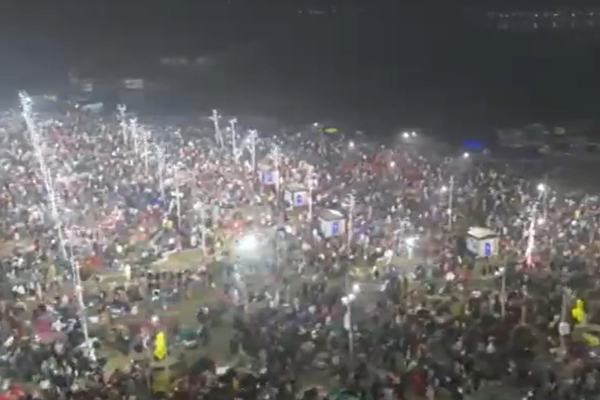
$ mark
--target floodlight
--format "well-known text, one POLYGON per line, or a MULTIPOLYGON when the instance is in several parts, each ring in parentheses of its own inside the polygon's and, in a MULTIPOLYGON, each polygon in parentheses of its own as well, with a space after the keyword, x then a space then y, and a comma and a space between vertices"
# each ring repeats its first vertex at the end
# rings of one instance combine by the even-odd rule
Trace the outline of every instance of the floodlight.
POLYGON ((257 237, 254 235, 248 235, 240 239, 238 245, 238 249, 245 252, 249 252, 253 251, 257 249, 259 245, 259 241, 257 237))
POLYGON ((414 130, 412 133, 411 131, 411 136, 414 137, 418 136, 417 135, 417 134, 414 130))
POLYGON ((462 156, 465 160, 466 159, 470 157, 470 153, 466 152, 465 153, 464 152, 462 156))
POLYGON ((402 135, 403 138, 408 139, 410 136, 408 132, 404 132, 402 135))
POLYGON ((356 299, 356 295, 353 293, 350 294, 341 298, 342 303, 345 305, 347 305, 351 303, 356 299))
POLYGON ((539 183, 537 186, 537 190, 540 192, 545 192, 546 190, 546 185, 543 183, 539 183))

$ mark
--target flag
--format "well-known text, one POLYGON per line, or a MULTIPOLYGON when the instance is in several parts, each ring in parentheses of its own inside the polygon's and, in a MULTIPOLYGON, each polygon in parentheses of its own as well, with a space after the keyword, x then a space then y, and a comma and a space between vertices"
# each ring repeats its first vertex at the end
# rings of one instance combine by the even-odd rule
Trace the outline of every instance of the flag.
POLYGON ((161 331, 156 334, 155 339, 154 346, 154 350, 153 354, 156 361, 161 361, 165 359, 167 355, 167 351, 166 340, 164 332, 161 331))
POLYGON ((571 314, 573 319, 577 324, 581 324, 586 322, 586 317, 585 306, 583 300, 579 299, 576 302, 575 307, 571 310, 571 314))

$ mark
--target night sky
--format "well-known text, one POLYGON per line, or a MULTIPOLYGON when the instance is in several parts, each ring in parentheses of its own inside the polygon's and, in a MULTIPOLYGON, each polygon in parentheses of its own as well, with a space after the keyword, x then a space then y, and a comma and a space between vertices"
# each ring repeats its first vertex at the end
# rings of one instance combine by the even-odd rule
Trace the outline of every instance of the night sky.
MULTIPOLYGON (((598 42, 571 35, 504 35, 480 30, 472 18, 488 9, 513 8, 511 2, 420 2, 341 0, 236 0, 160 1, 129 0, 115 1, 32 0, 1 2, 0 7, 0 45, 1 63, 0 88, 8 97, 17 88, 52 87, 62 84, 68 71, 75 66, 90 71, 149 74, 155 60, 165 55, 205 56, 214 60, 216 66, 197 74, 176 99, 172 96, 170 103, 184 106, 186 102, 206 106, 232 107, 299 120, 319 117, 345 120, 385 131, 397 126, 424 126, 454 135, 484 134, 495 127, 536 121, 596 117, 599 104, 597 93, 600 83, 594 64, 599 61, 598 42), (334 17, 299 17, 292 11, 313 6, 335 6, 345 14, 334 17), (345 11, 361 8, 361 13, 345 11)), ((536 2, 515 2, 520 8, 537 7, 536 2)))

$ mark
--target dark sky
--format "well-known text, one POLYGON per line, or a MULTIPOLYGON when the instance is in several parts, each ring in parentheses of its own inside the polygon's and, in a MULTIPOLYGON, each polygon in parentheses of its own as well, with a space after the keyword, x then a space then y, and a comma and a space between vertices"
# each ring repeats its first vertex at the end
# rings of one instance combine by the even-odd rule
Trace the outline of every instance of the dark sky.
POLYGON ((598 46, 540 36, 498 36, 474 30, 465 17, 465 7, 484 11, 488 8, 534 7, 541 3, 551 7, 559 1, 480 1, 318 0, 114 0, 7 0, 0 3, 0 89, 23 82, 64 79, 68 67, 83 63, 102 63, 104 69, 126 61, 147 60, 162 54, 188 55, 211 54, 251 43, 259 43, 262 60, 242 59, 228 78, 240 87, 250 87, 260 92, 288 93, 297 100, 297 108, 307 108, 328 104, 349 116, 369 107, 392 121, 431 121, 441 124, 472 121, 471 126, 491 125, 506 120, 532 121, 547 116, 582 117, 595 114, 600 101, 594 93, 599 83, 594 66, 600 59, 598 46), (359 16, 334 20, 292 19, 288 11, 299 5, 336 3, 346 6, 362 6, 366 11, 359 16))

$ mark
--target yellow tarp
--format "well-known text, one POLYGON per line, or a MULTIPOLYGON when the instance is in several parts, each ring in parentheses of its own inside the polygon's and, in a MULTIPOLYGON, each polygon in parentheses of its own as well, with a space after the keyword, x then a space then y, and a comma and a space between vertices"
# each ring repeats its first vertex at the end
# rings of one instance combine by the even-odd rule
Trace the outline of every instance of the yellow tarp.
POLYGON ((167 349, 166 340, 164 332, 160 331, 162 332, 157 333, 155 338, 154 349, 153 355, 154 355, 155 360, 160 361, 165 359, 167 354, 167 349))
POLYGON ((592 334, 588 333, 584 333, 583 332, 582 337, 587 345, 592 346, 598 346, 600 345, 600 341, 598 337, 592 334))

